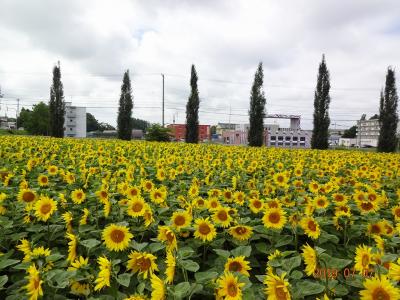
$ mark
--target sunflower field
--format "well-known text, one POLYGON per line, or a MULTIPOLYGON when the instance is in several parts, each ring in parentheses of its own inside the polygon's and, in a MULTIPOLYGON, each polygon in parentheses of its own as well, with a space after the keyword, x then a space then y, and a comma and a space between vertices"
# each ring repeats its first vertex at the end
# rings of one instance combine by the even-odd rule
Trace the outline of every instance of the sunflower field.
POLYGON ((0 299, 229 299, 400 299, 400 261, 400 155, 342 151, 295 150, 173 143, 127 142, 112 140, 78 139, 2 136, 0 140, 0 299))

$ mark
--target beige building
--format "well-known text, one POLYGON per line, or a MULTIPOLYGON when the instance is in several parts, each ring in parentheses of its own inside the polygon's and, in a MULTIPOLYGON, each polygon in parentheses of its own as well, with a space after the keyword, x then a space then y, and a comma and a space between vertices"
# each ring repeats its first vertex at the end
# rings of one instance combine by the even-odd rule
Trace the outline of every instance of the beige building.
POLYGON ((380 129, 379 120, 377 119, 369 119, 371 120, 364 119, 366 120, 361 120, 357 121, 357 146, 360 147, 377 147, 378 143, 380 129))

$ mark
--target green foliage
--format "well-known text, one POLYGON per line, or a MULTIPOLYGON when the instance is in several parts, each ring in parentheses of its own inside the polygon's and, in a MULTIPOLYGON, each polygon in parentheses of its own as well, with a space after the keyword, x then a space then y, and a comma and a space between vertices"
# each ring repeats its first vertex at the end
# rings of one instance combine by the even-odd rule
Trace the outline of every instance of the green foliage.
POLYGON ((260 62, 257 70, 255 74, 254 82, 252 87, 250 99, 250 107, 249 111, 250 121, 250 126, 248 134, 248 138, 249 146, 255 146, 259 147, 263 145, 264 135, 264 120, 266 99, 264 93, 262 89, 263 83, 263 72, 262 63, 260 62))
POLYGON ((64 137, 64 125, 65 105, 63 89, 63 85, 61 81, 61 75, 60 66, 59 64, 53 68, 53 83, 51 87, 50 94, 49 109, 49 113, 50 135, 54 137, 58 137, 60 138, 64 137))
POLYGON ((378 152, 395 152, 397 143, 396 134, 397 124, 399 120, 397 112, 398 102, 398 97, 396 87, 395 77, 395 73, 393 69, 389 67, 386 77, 385 89, 384 92, 381 92, 380 101, 380 110, 379 115, 380 129, 380 133, 378 143, 378 152))
POLYGON ((146 132, 145 139, 148 141, 161 141, 165 142, 170 141, 170 130, 169 128, 165 128, 158 124, 155 124, 153 125, 147 129, 147 134, 146 132))
POLYGON ((131 119, 133 104, 131 85, 131 82, 129 76, 129 69, 124 73, 123 82, 121 89, 121 93, 119 105, 119 109, 117 121, 118 131, 118 138, 124 140, 130 140, 132 135, 132 119, 131 119))
POLYGON ((31 135, 45 135, 45 136, 49 134, 49 106, 43 102, 37 103, 39 104, 34 105, 32 110, 27 109, 23 108, 18 119, 19 124, 31 135))
POLYGON ((147 128, 151 126, 151 124, 147 121, 140 119, 136 118, 132 118, 132 128, 135 129, 140 129, 144 131, 146 131, 147 128))
POLYGON ((199 99, 199 95, 198 88, 197 84, 198 78, 194 65, 192 65, 191 70, 191 78, 190 82, 191 88, 191 93, 188 100, 186 107, 186 138, 185 136, 186 143, 198 143, 198 133, 199 135, 198 128, 199 122, 198 113, 200 100, 199 99))
POLYGON ((316 91, 315 89, 314 102, 313 129, 311 143, 312 149, 328 149, 328 141, 329 133, 328 131, 330 123, 329 112, 330 97, 329 93, 330 89, 330 77, 329 72, 327 68, 325 60, 325 56, 323 54, 322 61, 319 66, 319 70, 316 91))
POLYGON ((96 131, 100 130, 100 125, 96 118, 90 113, 86 113, 86 130, 87 132, 96 131))
POLYGON ((344 138, 356 138, 357 126, 353 126, 349 128, 350 129, 345 130, 343 135, 341 136, 344 138))

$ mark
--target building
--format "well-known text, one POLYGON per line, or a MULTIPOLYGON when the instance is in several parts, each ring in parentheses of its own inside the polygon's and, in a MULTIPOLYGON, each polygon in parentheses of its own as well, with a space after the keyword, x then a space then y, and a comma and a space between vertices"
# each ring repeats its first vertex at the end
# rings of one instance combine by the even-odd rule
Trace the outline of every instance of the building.
POLYGON ((380 130, 379 120, 377 119, 372 119, 368 120, 366 119, 362 119, 358 121, 357 122, 357 146, 360 147, 377 147, 378 143, 379 136, 380 130))
POLYGON ((64 131, 64 137, 75 137, 79 138, 86 137, 86 108, 82 107, 72 106, 70 102, 66 102, 65 110, 64 131))
POLYGON ((290 119, 290 128, 281 127, 277 124, 267 124, 264 126, 266 131, 265 136, 265 145, 272 147, 295 148, 311 148, 311 141, 312 131, 308 130, 302 130, 300 127, 300 115, 292 115, 274 114, 272 115, 267 115, 266 118, 283 119, 290 119))
POLYGON ((6 116, 4 117, 0 117, 0 129, 5 129, 9 130, 12 129, 16 129, 16 124, 15 119, 9 118, 6 116))
POLYGON ((339 146, 348 147, 355 147, 357 144, 357 138, 344 138, 340 137, 339 142, 339 146))
MULTIPOLYGON (((170 128, 175 141, 183 141, 185 140, 186 132, 186 124, 171 124, 167 126, 170 128)), ((199 136, 198 137, 200 142, 210 141, 211 139, 211 129, 210 125, 198 125, 199 132, 199 136)))
POLYGON ((216 134, 220 135, 218 136, 223 136, 223 133, 228 130, 235 130, 237 125, 238 124, 224 123, 218 123, 216 126, 216 134))

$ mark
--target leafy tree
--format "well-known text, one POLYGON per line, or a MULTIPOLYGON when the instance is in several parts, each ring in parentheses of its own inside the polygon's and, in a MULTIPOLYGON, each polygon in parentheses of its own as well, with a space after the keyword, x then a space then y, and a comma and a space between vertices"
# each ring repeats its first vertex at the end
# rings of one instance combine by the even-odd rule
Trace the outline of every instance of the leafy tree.
POLYGON ((369 118, 369 120, 378 119, 379 119, 379 115, 377 114, 374 115, 369 118))
POLYGON ((117 129, 113 126, 107 123, 102 122, 100 123, 99 124, 99 130, 101 131, 110 130, 114 130, 117 129))
POLYGON ((146 132, 145 139, 148 141, 163 141, 165 142, 170 141, 170 129, 168 128, 162 127, 162 126, 158 124, 154 124, 147 129, 147 134, 146 132))
POLYGON ((65 104, 63 90, 63 85, 61 81, 61 76, 60 65, 58 62, 58 65, 54 66, 53 71, 53 83, 50 90, 49 112, 50 116, 49 122, 50 124, 50 135, 54 137, 60 137, 60 138, 64 137, 64 126, 65 104))
POLYGON ((130 140, 132 135, 132 116, 131 118, 132 113, 133 103, 131 86, 131 82, 129 76, 129 69, 124 73, 123 82, 121 88, 121 94, 119 104, 119 109, 117 122, 118 130, 118 138, 124 140, 130 140))
POLYGON ((344 138, 356 138, 357 127, 356 125, 349 128, 350 129, 345 130, 342 136, 344 138))
POLYGON ((212 125, 210 129, 211 134, 216 134, 216 126, 214 125, 212 125))
POLYGON ((32 111, 25 109, 21 111, 20 118, 22 117, 24 129, 30 134, 35 135, 49 135, 49 106, 43 102, 41 102, 35 105, 34 104, 32 111))
POLYGON ((263 72, 262 63, 260 62, 256 71, 253 84, 251 91, 250 102, 249 116, 250 126, 248 134, 248 138, 249 146, 255 146, 259 147, 263 145, 264 137, 264 124, 265 108, 266 100, 263 89, 263 72))
POLYGON ((100 128, 99 123, 95 117, 90 113, 86 113, 86 124, 87 132, 96 131, 98 131, 100 128))
POLYGON ((329 72, 327 68, 324 54, 322 57, 322 61, 319 66, 319 71, 317 83, 314 98, 313 133, 312 131, 311 147, 314 149, 327 149, 329 144, 328 143, 329 131, 328 131, 330 123, 329 112, 330 97, 329 93, 330 89, 330 77, 329 72))
POLYGON ((199 127, 198 129, 199 121, 198 112, 200 103, 199 96, 198 88, 197 84, 198 78, 194 65, 192 65, 191 70, 191 78, 190 82, 191 88, 191 93, 188 100, 186 107, 186 135, 185 137, 186 143, 198 143, 199 127))
POLYGON ((25 128, 27 123, 29 118, 30 118, 30 113, 31 115, 32 111, 28 109, 22 108, 19 114, 18 119, 18 127, 24 127, 25 130, 25 128))
POLYGON ((395 73, 393 69, 389 67, 387 72, 384 92, 381 90, 380 103, 379 119, 380 125, 380 133, 378 141, 378 152, 394 152, 396 149, 397 141, 396 136, 397 124, 399 120, 397 112, 398 102, 398 97, 396 87, 395 77, 395 73))
POLYGON ((149 127, 150 127, 151 124, 147 121, 135 118, 132 118, 132 127, 135 129, 140 129, 144 131, 149 127))

